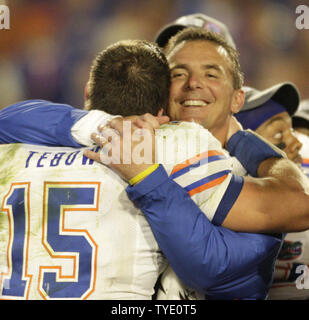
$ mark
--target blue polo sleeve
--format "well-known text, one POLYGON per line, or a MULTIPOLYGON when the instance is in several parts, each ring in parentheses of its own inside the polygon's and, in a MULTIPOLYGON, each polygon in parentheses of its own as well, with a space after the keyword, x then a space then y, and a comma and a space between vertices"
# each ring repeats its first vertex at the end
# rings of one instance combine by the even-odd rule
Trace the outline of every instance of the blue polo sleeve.
POLYGON ((191 199, 188 195, 178 184, 168 177, 163 167, 161 166, 137 185, 127 187, 127 193, 130 199, 143 211, 159 245, 178 277, 188 285, 202 293, 209 294, 216 291, 216 288, 231 293, 231 286, 239 289, 237 296, 241 299, 241 295, 248 296, 248 286, 242 294, 239 287, 246 277, 251 277, 259 265, 274 248, 275 244, 277 247, 280 243, 270 236, 253 234, 237 233, 222 227, 213 225, 191 199))
POLYGON ((19 142, 33 144, 53 146, 59 146, 82 147, 73 138, 71 134, 71 128, 75 122, 87 114, 87 111, 75 108, 66 104, 60 104, 42 100, 27 100, 9 106, 1 110, 0 111, 0 143, 17 143, 19 142))

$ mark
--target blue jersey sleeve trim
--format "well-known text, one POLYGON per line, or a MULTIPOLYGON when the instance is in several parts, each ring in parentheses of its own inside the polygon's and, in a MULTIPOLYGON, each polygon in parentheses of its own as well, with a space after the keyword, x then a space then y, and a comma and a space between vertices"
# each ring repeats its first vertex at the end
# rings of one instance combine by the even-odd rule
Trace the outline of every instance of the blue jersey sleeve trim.
POLYGON ((218 226, 221 225, 231 209, 238 197, 243 187, 244 183, 244 178, 240 176, 232 175, 231 181, 230 182, 220 203, 215 213, 212 223, 218 226))

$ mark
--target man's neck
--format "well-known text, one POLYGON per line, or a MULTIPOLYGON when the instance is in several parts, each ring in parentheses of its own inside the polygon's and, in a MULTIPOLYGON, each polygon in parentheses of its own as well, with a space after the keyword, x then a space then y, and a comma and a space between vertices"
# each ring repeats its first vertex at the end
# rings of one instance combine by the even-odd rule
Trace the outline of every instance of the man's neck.
POLYGON ((223 148, 225 148, 225 144, 227 135, 227 128, 223 128, 225 127, 217 129, 210 130, 211 134, 220 142, 223 148))

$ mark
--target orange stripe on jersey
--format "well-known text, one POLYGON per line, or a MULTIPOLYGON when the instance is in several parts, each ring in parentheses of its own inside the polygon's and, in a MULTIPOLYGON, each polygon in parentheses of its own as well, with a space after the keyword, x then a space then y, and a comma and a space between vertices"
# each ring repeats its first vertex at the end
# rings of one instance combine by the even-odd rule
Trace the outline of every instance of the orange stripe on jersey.
POLYGON ((189 191, 188 190, 188 194, 192 197, 192 196, 205 190, 215 186, 221 183, 227 178, 228 174, 225 175, 209 182, 196 188, 189 191))
POLYGON ((307 158, 302 158, 302 162, 305 164, 308 164, 309 166, 309 159, 307 158))
POLYGON ((204 152, 184 161, 184 162, 181 163, 174 166, 174 167, 171 174, 173 174, 201 160, 212 156, 220 155, 224 155, 223 153, 216 150, 209 150, 211 151, 204 152))

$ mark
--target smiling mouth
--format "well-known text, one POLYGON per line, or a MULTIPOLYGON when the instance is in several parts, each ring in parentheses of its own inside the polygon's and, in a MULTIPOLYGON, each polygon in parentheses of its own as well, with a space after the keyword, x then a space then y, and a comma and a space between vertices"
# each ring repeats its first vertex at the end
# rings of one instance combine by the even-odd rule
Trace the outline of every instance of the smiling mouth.
POLYGON ((181 102, 181 105, 185 107, 203 107, 208 105, 209 103, 205 102, 207 101, 201 100, 186 100, 181 102))

